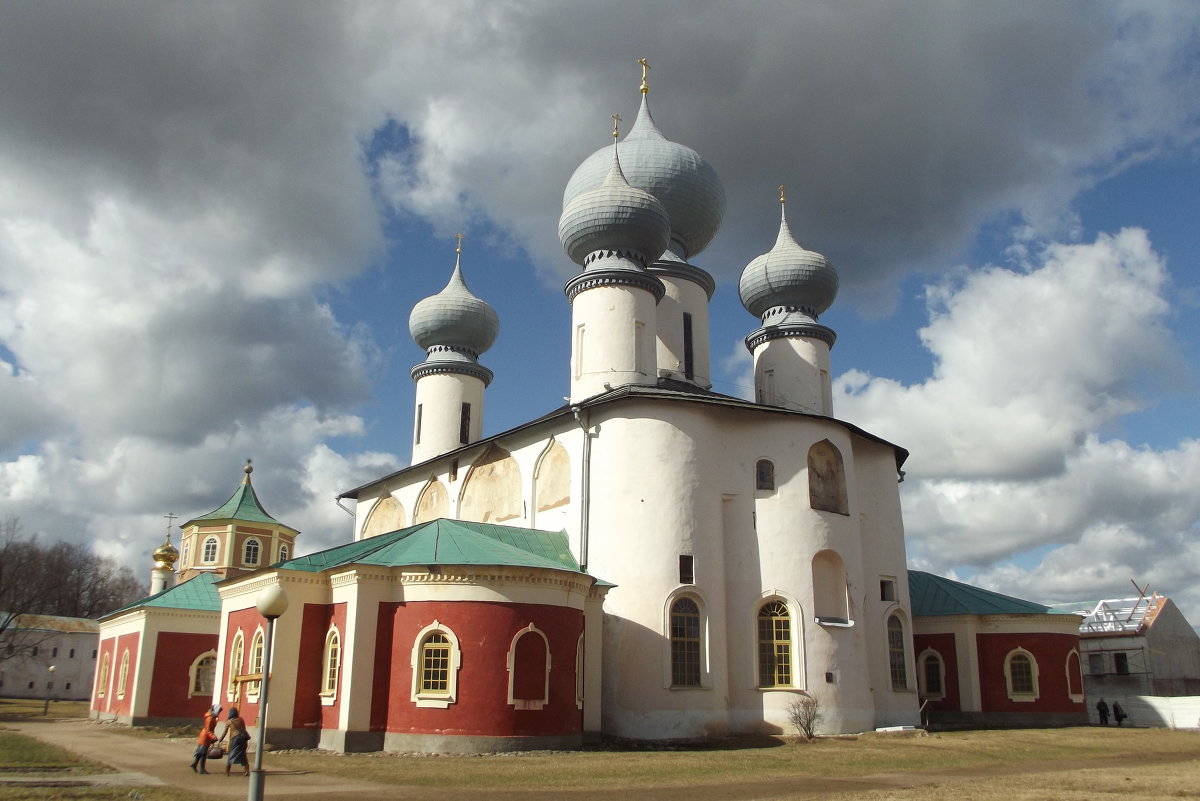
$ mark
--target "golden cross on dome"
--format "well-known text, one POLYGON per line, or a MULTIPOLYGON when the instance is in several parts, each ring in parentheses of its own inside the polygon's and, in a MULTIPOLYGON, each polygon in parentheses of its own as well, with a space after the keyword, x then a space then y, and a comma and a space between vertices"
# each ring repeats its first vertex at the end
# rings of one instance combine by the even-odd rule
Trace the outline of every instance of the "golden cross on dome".
POLYGON ((614 113, 610 116, 613 120, 613 131, 612 135, 614 139, 619 138, 619 123, 623 120, 619 115, 614 113))
POLYGON ((648 72, 651 68, 646 58, 640 58, 638 61, 642 68, 642 80, 640 90, 642 94, 648 94, 649 89, 647 80, 648 72))
POLYGON ((167 527, 167 540, 169 543, 171 529, 173 524, 173 520, 179 517, 173 513, 169 513, 163 516, 168 520, 167 527))
POLYGON ((778 187, 779 191, 779 197, 781 205, 786 203, 786 199, 785 188, 783 184, 778 187))
POLYGON ((456 252, 457 253, 461 254, 462 250, 462 241, 465 235, 462 233, 457 233, 453 236, 457 239, 456 252))

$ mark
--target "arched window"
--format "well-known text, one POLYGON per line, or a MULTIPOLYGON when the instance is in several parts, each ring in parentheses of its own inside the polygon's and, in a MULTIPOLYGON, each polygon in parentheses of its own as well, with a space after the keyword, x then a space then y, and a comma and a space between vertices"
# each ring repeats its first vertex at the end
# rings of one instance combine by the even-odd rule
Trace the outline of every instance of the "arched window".
POLYGON ((185 539, 182 544, 181 557, 181 565, 186 567, 189 563, 190 551, 190 539, 185 539))
POLYGON ((97 697, 103 698, 106 692, 109 678, 110 664, 109 654, 105 652, 101 661, 101 665, 99 673, 97 697))
POLYGON ((1066 669, 1068 693, 1072 701, 1084 701, 1084 696, 1083 683, 1079 653, 1073 650, 1068 655, 1066 661, 1066 669))
POLYGON ((264 635, 262 629, 258 629, 253 638, 250 657, 249 674, 258 675, 258 679, 248 682, 246 690, 248 696, 255 697, 259 694, 261 683, 261 677, 263 662, 264 635))
POLYGON ((213 563, 217 560, 218 546, 218 541, 216 537, 209 537, 204 541, 202 559, 205 564, 209 564, 213 563))
POLYGON ((234 636, 230 650, 229 666, 228 671, 227 699, 232 702, 239 700, 240 692, 240 685, 237 680, 238 676, 242 674, 243 670, 244 640, 242 632, 239 630, 234 636))
POLYGON ((920 695, 925 698, 939 699, 944 697, 944 664, 939 654, 931 649, 923 652, 918 661, 919 669, 918 675, 920 695))
POLYGON ((779 600, 773 600, 762 605, 757 614, 758 625, 759 687, 766 688, 792 686, 791 657, 792 652, 790 615, 786 604, 779 600))
POLYGON ((681 597, 672 604, 670 611, 671 687, 701 687, 701 613, 696 601, 688 597, 681 597))
POLYGON ((576 700, 577 708, 582 709, 583 707, 585 695, 585 649, 584 647, 585 641, 582 633, 577 640, 576 657, 576 700))
POLYGON ((887 639, 891 684, 892 690, 903 690, 908 689, 908 682, 906 664, 905 637, 903 624, 898 615, 892 614, 887 620, 887 639))
POLYGON ((288 561, 290 553, 289 548, 287 544, 280 545, 279 554, 279 561, 288 561))
POLYGON ((775 480, 775 472, 773 462, 767 459, 757 460, 756 467, 756 489, 764 491, 772 491, 776 489, 775 480))
POLYGON ((123 653, 119 673, 117 695, 118 699, 124 698, 127 688, 129 669, 129 651, 126 649, 123 653))
POLYGON ((330 703, 335 699, 337 692, 341 650, 340 645, 340 637, 338 631, 335 627, 331 627, 327 635, 322 659, 323 671, 322 688, 320 694, 323 700, 330 703))
POLYGON ((810 501, 811 508, 845 515, 849 513, 843 462, 840 452, 828 439, 815 443, 810 449, 808 455, 808 474, 810 501))
POLYGON ((198 696, 212 696, 215 684, 215 673, 217 660, 215 652, 210 651, 199 656, 192 664, 189 670, 189 697, 198 696))
POLYGON ((458 641, 452 630, 435 620, 419 632, 412 651, 411 663, 413 676, 412 699, 418 707, 435 707, 446 708, 457 699, 457 675, 462 659, 458 641))
POLYGON ((1005 673, 1009 700, 1024 702, 1037 700, 1039 694, 1037 662, 1031 653, 1023 649, 1017 649, 1007 654, 1005 662, 1005 673))
POLYGON ((254 538, 250 538, 245 541, 243 548, 243 564, 248 565, 257 565, 259 562, 261 545, 258 539, 254 538))
POLYGON ((531 623, 516 634, 511 642, 508 657, 509 686, 508 701, 516 709, 542 709, 548 701, 550 658, 549 644, 543 632, 531 623))

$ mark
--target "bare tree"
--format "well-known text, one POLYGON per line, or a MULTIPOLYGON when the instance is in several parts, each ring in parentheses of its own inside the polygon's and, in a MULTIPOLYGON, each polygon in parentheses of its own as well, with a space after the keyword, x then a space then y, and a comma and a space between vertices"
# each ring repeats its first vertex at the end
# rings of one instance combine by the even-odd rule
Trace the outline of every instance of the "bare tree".
POLYGON ((789 720, 807 743, 814 739, 816 726, 822 718, 819 700, 805 692, 793 698, 789 704, 788 709, 789 720))
POLYGON ((48 546, 39 545, 36 536, 25 536, 18 518, 8 518, 0 522, 0 661, 28 652, 53 635, 36 627, 21 626, 21 615, 46 615, 94 618, 133 602, 145 595, 145 589, 128 567, 118 565, 112 558, 95 556, 86 546, 61 542, 48 546))

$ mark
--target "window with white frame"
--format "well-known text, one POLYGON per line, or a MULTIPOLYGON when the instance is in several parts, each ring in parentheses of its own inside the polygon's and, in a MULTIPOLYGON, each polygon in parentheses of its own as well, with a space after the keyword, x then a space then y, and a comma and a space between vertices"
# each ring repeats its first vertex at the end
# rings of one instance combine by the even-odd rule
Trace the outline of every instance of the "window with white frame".
POLYGON ((200 696, 211 696, 215 686, 215 675, 217 659, 215 651, 209 651, 199 656, 194 660, 189 669, 189 697, 200 696))
POLYGON ((185 539, 182 544, 181 561, 181 565, 186 567, 189 563, 190 553, 190 539, 185 539))
POLYGON ((260 627, 255 633, 250 651, 249 674, 258 676, 259 678, 247 682, 246 693, 252 699, 257 697, 261 687, 261 677, 263 664, 264 636, 264 631, 260 627))
POLYGON ((281 544, 279 551, 279 561, 287 561, 289 558, 289 548, 287 544, 281 544))
POLYGON ((260 559, 261 547, 260 541, 256 538, 251 537, 246 540, 243 545, 243 564, 249 566, 258 564, 260 559))
POLYGON ((340 637, 337 627, 331 627, 326 638, 322 662, 322 683, 320 693, 323 703, 330 704, 336 699, 341 656, 340 637))
POLYGON ((120 699, 124 698, 127 689, 129 669, 129 651, 126 649, 123 653, 119 671, 117 697, 120 699))
POLYGON ((936 700, 944 697, 944 664, 939 653, 930 649, 923 652, 918 660, 918 670, 919 690, 922 697, 936 700))
POLYGON ((585 692, 585 642, 584 635, 582 634, 578 637, 576 652, 576 702, 577 708, 582 709, 584 704, 585 692))
POLYGON ((461 654, 457 637, 451 629, 435 620, 420 631, 415 639, 411 657, 411 664, 413 677, 411 699, 419 707, 446 708, 457 700, 457 681, 461 660, 461 654))
POLYGON ((216 537, 208 537, 204 542, 202 560, 204 564, 211 564, 216 562, 217 558, 219 545, 216 537))
POLYGON ((1032 653, 1024 649, 1018 648, 1010 652, 1005 658, 1005 676, 1009 700, 1020 702, 1028 702, 1035 701, 1039 697, 1038 674, 1037 662, 1032 653))
POLYGON ((231 702, 239 700, 240 692, 240 685, 236 678, 243 672, 244 642, 243 634, 240 630, 235 633, 230 650, 229 666, 228 671, 227 699, 231 702))
POLYGON ((97 698, 104 698, 108 684, 110 668, 109 652, 105 652, 102 658, 98 681, 97 698))

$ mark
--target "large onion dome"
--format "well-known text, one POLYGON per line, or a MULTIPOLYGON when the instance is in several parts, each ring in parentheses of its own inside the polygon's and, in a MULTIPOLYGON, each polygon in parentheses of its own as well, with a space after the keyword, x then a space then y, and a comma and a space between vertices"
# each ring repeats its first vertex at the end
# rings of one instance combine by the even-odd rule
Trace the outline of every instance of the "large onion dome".
POLYGON ((461 248, 459 248, 453 273, 446 287, 438 293, 418 302, 410 314, 409 331, 416 344, 423 349, 439 346, 464 350, 475 356, 487 350, 494 342, 499 330, 499 319, 494 309, 469 291, 461 272, 461 248))
POLYGON ((666 248, 669 240, 671 222, 661 203, 651 194, 630 185, 626 179, 614 144, 611 150, 604 151, 608 159, 609 169, 602 182, 594 188, 580 193, 566 203, 559 224, 559 238, 569 257, 578 264, 584 265, 590 255, 599 252, 611 253, 637 261, 644 267, 646 262, 658 258, 666 248))
MULTIPOLYGON (((779 308, 799 311, 815 319, 831 306, 837 294, 839 283, 837 271, 823 255, 805 249, 796 242, 789 228, 785 211, 781 215, 781 223, 776 243, 768 253, 758 256, 744 269, 739 282, 739 293, 743 306, 752 314, 760 318, 770 309, 779 308)), ((784 199, 781 191, 781 208, 784 199)))
MULTIPOLYGON (((650 193, 663 205, 671 221, 670 246, 684 260, 701 252, 716 235, 724 216, 726 205, 725 191, 716 171, 691 148, 666 139, 656 126, 648 108, 647 94, 643 92, 640 110, 634 125, 621 143, 622 170, 632 186, 650 193)), ((581 194, 597 187, 605 181, 611 159, 605 148, 589 156, 574 172, 564 192, 564 209, 581 194)), ((662 253, 653 253, 648 258, 657 259, 662 253)))
POLYGON ((155 561, 155 568, 166 569, 173 569, 175 563, 179 557, 179 551, 170 543, 170 533, 168 529, 166 537, 162 545, 155 549, 152 554, 155 561))

